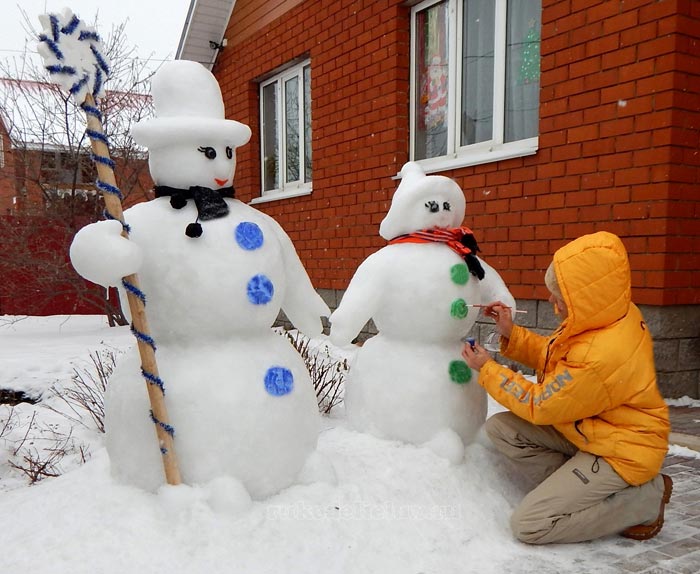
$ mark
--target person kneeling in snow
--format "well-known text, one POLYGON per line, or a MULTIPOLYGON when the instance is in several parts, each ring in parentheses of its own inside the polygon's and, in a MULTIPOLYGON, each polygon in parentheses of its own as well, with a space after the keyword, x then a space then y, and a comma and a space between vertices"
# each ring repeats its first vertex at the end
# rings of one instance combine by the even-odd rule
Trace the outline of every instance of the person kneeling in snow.
POLYGON ((501 338, 501 354, 537 370, 537 384, 499 364, 480 345, 466 345, 462 354, 470 367, 480 372, 478 381, 493 398, 510 410, 488 418, 484 428, 497 449, 517 464, 521 471, 539 485, 523 499, 510 520, 515 537, 524 542, 535 544, 579 542, 617 533, 629 538, 644 540, 657 535, 663 526, 664 507, 671 497, 672 478, 659 473, 667 450, 670 426, 667 407, 657 387, 651 336, 639 309, 631 302, 630 264, 620 238, 605 231, 580 237, 556 251, 545 276, 551 303, 563 322, 549 338, 513 324, 511 309, 499 301, 488 304, 484 313, 494 319, 501 338))

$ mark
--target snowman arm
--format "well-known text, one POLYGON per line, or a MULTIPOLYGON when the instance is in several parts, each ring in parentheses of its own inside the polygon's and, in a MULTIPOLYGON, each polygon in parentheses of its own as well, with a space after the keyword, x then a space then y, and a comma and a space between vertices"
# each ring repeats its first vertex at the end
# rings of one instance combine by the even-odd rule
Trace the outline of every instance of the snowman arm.
POLYGON ((293 325, 307 336, 313 337, 321 334, 323 329, 321 318, 330 316, 330 310, 322 298, 314 288, 290 238, 279 224, 272 218, 263 214, 275 231, 281 247, 287 286, 286 292, 281 307, 293 325))
POLYGON ((382 266, 378 264, 381 258, 380 251, 367 258, 357 269, 338 307, 330 316, 331 329, 330 338, 335 345, 342 346, 348 345, 357 335, 370 318, 372 318, 379 307, 383 291, 382 266))
POLYGON ((516 302, 499 273, 482 259, 478 258, 485 272, 485 276, 480 282, 481 301, 485 304, 495 301, 500 301, 509 306, 514 310, 516 309, 516 302))
POLYGON ((137 272, 141 266, 143 258, 141 248, 133 242, 122 236, 122 224, 115 220, 106 220, 90 224, 80 229, 74 238, 69 251, 71 262, 78 274, 90 281, 104 287, 120 285, 122 278, 137 272))

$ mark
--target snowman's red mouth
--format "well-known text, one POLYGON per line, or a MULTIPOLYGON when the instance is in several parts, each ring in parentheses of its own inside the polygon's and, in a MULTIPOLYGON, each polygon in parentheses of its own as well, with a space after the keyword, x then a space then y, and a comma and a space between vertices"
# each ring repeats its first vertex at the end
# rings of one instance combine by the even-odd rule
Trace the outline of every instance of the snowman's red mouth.
POLYGON ((227 183, 228 179, 222 179, 214 178, 217 185, 222 186, 227 183))

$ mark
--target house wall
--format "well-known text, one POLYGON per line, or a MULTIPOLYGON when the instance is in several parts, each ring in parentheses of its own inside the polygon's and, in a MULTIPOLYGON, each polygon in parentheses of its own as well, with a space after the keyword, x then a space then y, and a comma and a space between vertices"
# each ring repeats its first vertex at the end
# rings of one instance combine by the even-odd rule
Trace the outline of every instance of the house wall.
MULTIPOLYGON (((700 76, 700 3, 689 0, 636 0, 624 3, 586 0, 543 0, 539 149, 536 155, 443 172, 461 184, 467 200, 466 224, 475 231, 486 260, 500 272, 518 301, 534 303, 547 297, 542 278, 553 251, 575 237, 601 229, 619 234, 628 250, 633 271, 633 299, 654 316, 654 337, 673 359, 656 358, 684 375, 669 377, 664 384, 671 395, 697 395, 700 376, 700 325, 684 323, 679 334, 677 316, 697 317, 700 301, 700 76)), ((213 70, 222 87, 228 116, 251 125, 252 141, 238 151, 237 196, 245 202, 261 195, 258 81, 297 57, 310 56, 312 84, 313 194, 255 205, 277 219, 290 234, 314 284, 336 300, 363 259, 385 244, 378 235, 378 225, 386 213, 397 182, 393 178, 408 159, 409 9, 402 0, 381 0, 277 2, 273 20, 267 2, 237 0, 226 34, 229 46, 220 53, 213 70)))
POLYGON ((409 11, 396 1, 352 2, 327 1, 298 3, 283 16, 251 33, 249 18, 239 23, 238 14, 248 14, 253 3, 257 5, 258 22, 262 24, 267 8, 263 3, 238 0, 226 35, 228 43, 213 70, 224 93, 227 115, 249 125, 253 132, 250 143, 239 150, 236 182, 237 196, 245 202, 260 195, 260 150, 257 80, 297 57, 310 56, 312 85, 313 195, 255 206, 276 218, 291 235, 315 286, 331 289, 344 289, 359 263, 384 243, 378 235, 378 225, 387 211, 396 182, 391 179, 408 158, 408 75, 409 11), (244 24, 246 37, 238 39, 244 24))
MULTIPOLYGON (((77 229, 101 217, 104 206, 95 193, 92 175, 84 174, 85 181, 76 185, 77 194, 74 198, 54 199, 48 205, 41 188, 70 188, 71 184, 49 181, 47 173, 41 173, 42 151, 31 149, 11 148, 6 133, 0 131, 5 143, 4 166, 0 166, 0 251, 6 255, 0 259, 0 314, 19 315, 88 314, 105 313, 104 289, 80 278, 69 263, 68 253, 70 244, 77 229), (88 190, 87 194, 79 193, 83 189, 88 190)), ((122 202, 125 208, 153 197, 150 191, 153 186, 144 157, 116 157, 114 158, 117 183, 125 197, 122 202)))
MULTIPOLYGON (((659 305, 700 303, 700 275, 699 269, 700 226, 696 225, 700 210, 700 157, 697 152, 700 141, 700 78, 699 74, 700 6, 697 2, 682 1, 590 2, 543 2, 540 151, 524 172, 523 197, 527 188, 535 208, 520 218, 519 236, 548 241, 551 248, 582 234, 605 228, 621 236, 630 254, 635 302, 659 305), (525 223, 535 226, 527 230, 525 223)), ((541 269, 546 256, 536 252, 534 259, 535 269, 541 269)))
MULTIPOLYGON (((11 148, 8 141, 5 151, 5 166, 0 168, 0 215, 19 215, 42 214, 51 209, 47 204, 42 189, 58 188, 72 189, 73 182, 51 181, 48 172, 42 174, 42 164, 48 160, 41 155, 54 153, 31 149, 11 148)), ((122 201, 124 208, 152 198, 153 183, 148 170, 147 161, 143 158, 123 157, 115 156, 115 177, 124 197, 122 201)), ((76 181, 75 191, 85 190, 94 195, 96 173, 82 175, 84 181, 76 181)), ((86 153, 84 160, 89 159, 86 153)))
POLYGON ((2 146, 0 166, 0 215, 6 215, 12 212, 13 204, 13 199, 16 194, 15 181, 15 171, 14 158, 10 150, 10 140, 3 123, 0 120, 0 135, 2 146))

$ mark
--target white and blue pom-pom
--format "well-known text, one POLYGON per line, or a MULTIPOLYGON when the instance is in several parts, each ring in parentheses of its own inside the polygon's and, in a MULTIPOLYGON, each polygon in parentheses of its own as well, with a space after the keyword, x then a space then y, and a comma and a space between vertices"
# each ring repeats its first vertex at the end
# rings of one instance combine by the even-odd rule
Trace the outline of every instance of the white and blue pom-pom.
POLYGON ((76 103, 82 104, 89 93, 96 98, 104 95, 104 83, 108 76, 110 67, 100 39, 93 27, 86 26, 70 9, 65 9, 61 14, 46 14, 38 16, 44 31, 39 36, 38 51, 44 61, 44 65, 51 75, 51 80, 70 93, 76 103))

